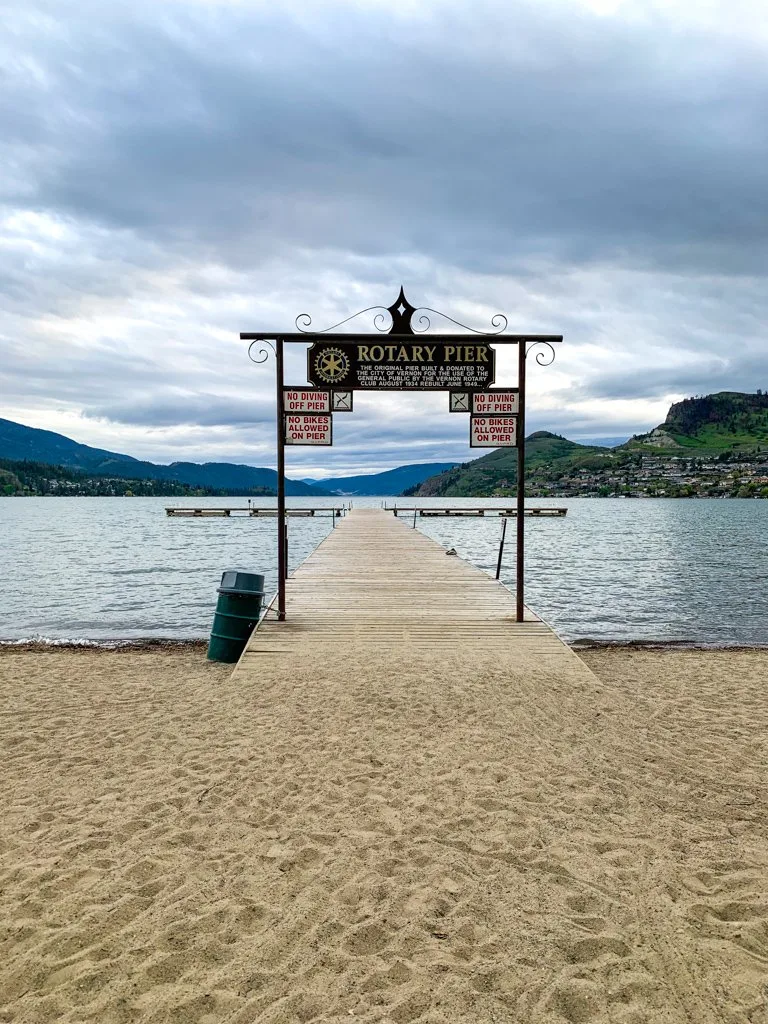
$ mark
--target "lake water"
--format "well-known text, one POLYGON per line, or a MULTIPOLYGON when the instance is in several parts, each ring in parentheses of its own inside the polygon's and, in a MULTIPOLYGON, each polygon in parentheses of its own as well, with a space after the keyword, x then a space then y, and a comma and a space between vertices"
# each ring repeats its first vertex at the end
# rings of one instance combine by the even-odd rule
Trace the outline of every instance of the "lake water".
MULTIPOLYGON (((724 500, 529 499, 528 505, 563 504, 570 510, 565 518, 527 520, 527 603, 567 640, 688 642, 721 645, 768 645, 768 501, 724 500)), ((0 540, 3 554, 0 581, 0 639, 97 640, 151 638, 203 639, 209 633, 221 571, 236 566, 265 574, 268 593, 276 587, 275 519, 247 518, 186 519, 166 517, 165 504, 199 506, 201 499, 133 498, 8 498, 0 500, 0 540)), ((489 573, 494 573, 502 522, 498 518, 417 519, 417 528, 489 573)), ((289 562, 295 568, 328 533, 332 520, 327 516, 290 520, 289 562)), ((509 520, 502 581, 514 588, 515 523, 509 520)), ((419 500, 424 505, 477 506, 478 500, 419 500)), ((204 499, 205 505, 245 505, 246 499, 204 499)), ((320 499, 290 499, 293 507, 334 503, 320 499)), ((381 506, 382 499, 354 499, 355 506, 381 506)), ((482 500, 483 506, 510 505, 510 500, 482 500)))

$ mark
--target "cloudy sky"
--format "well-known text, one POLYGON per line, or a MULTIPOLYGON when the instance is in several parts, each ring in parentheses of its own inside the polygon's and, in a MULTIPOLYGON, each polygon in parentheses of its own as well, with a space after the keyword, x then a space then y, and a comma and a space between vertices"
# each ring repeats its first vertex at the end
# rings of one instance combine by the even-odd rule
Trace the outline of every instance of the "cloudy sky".
MULTIPOLYGON (((2 3, 0 138, 3 165, 0 246, 0 415, 153 461, 219 460, 274 466, 273 367, 249 364, 240 330, 292 329, 296 314, 307 311, 322 328, 367 305, 392 303, 402 282, 412 303, 434 307, 483 330, 500 310, 514 331, 565 334, 555 365, 530 368, 529 429, 552 429, 575 439, 636 434, 662 421, 669 403, 685 395, 768 387, 768 7, 753 0, 332 0, 135 0, 2 3)), ((334 448, 291 450, 289 476, 383 469, 408 462, 469 458, 466 419, 447 412, 447 395, 357 395, 355 414, 336 417, 334 448)), ((305 382, 303 348, 292 348, 286 382, 305 382)), ((499 356, 497 383, 515 384, 512 349, 499 356)))

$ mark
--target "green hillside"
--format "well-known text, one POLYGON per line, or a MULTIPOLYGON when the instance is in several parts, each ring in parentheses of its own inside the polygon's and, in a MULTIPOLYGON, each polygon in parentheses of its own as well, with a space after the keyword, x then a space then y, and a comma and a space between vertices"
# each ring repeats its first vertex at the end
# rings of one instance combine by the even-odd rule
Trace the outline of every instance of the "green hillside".
MULTIPOLYGON (((498 448, 477 459, 457 466, 427 480, 419 487, 411 489, 409 493, 421 496, 475 497, 510 493, 516 485, 517 473, 517 448, 498 448)), ((548 476, 552 466, 567 468, 595 459, 599 461, 610 458, 611 449, 581 445, 549 432, 541 431, 530 435, 526 442, 526 475, 529 482, 541 476, 548 476)))
MULTIPOLYGON (((768 394, 727 392, 687 399, 672 405, 663 424, 613 449, 581 445, 549 432, 537 432, 526 439, 526 494, 542 496, 649 496, 672 497, 703 496, 732 497, 768 497, 768 394)), ((479 497, 512 495, 516 486, 517 448, 495 449, 482 457, 430 478, 409 493, 419 496, 479 497)))
POLYGON ((730 450, 752 450, 755 446, 768 444, 768 394, 759 391, 755 394, 732 392, 721 392, 706 396, 689 398, 672 405, 663 424, 646 434, 634 438, 627 444, 632 447, 640 445, 655 447, 694 449, 702 453, 730 450))

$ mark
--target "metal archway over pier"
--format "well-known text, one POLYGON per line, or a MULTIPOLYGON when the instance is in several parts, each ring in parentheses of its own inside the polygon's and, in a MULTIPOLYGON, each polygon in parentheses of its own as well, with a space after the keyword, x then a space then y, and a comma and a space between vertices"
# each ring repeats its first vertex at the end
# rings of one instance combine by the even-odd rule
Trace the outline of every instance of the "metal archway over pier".
POLYGON ((540 348, 535 357, 540 366, 554 360, 555 346, 563 340, 561 335, 506 334, 507 318, 501 313, 491 317, 491 331, 479 331, 429 307, 413 307, 402 289, 392 306, 372 306, 323 331, 314 330, 308 313, 296 317, 296 332, 241 332, 241 339, 249 341, 249 354, 254 362, 265 363, 273 352, 276 364, 276 428, 278 485, 277 518, 278 575, 277 616, 282 621, 287 617, 286 580, 288 575, 285 488, 285 449, 291 445, 331 445, 333 415, 353 411, 354 392, 389 390, 406 391, 446 391, 449 396, 449 412, 468 414, 472 447, 517 447, 516 586, 516 622, 524 623, 525 551, 525 441, 526 359, 531 349, 540 348), (495 388, 495 347, 499 345, 518 345, 518 379, 515 387, 495 388), (284 345, 295 343, 307 345, 307 384, 286 385, 284 378, 284 345), (375 332, 353 333, 348 324, 364 314, 372 314, 375 332), (462 331, 431 333, 432 317, 439 317, 462 331))

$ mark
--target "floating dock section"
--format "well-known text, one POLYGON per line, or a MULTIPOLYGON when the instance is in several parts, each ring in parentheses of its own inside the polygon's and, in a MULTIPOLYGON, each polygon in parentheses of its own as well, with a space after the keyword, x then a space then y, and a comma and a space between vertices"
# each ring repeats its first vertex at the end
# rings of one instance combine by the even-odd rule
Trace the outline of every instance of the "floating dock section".
MULTIPOLYGON (((170 517, 198 517, 202 518, 217 517, 277 517, 277 508, 268 507, 189 507, 165 507, 166 515, 170 517)), ((342 517, 348 510, 345 505, 335 507, 303 508, 295 508, 286 510, 286 516, 291 517, 342 517)))
MULTIPOLYGON (((517 508, 509 508, 479 507, 475 508, 455 507, 450 508, 393 506, 389 509, 396 517, 400 514, 415 515, 422 517, 500 517, 504 518, 517 516, 517 508)), ((525 517, 564 517, 567 513, 567 507, 531 507, 524 510, 525 517)))

